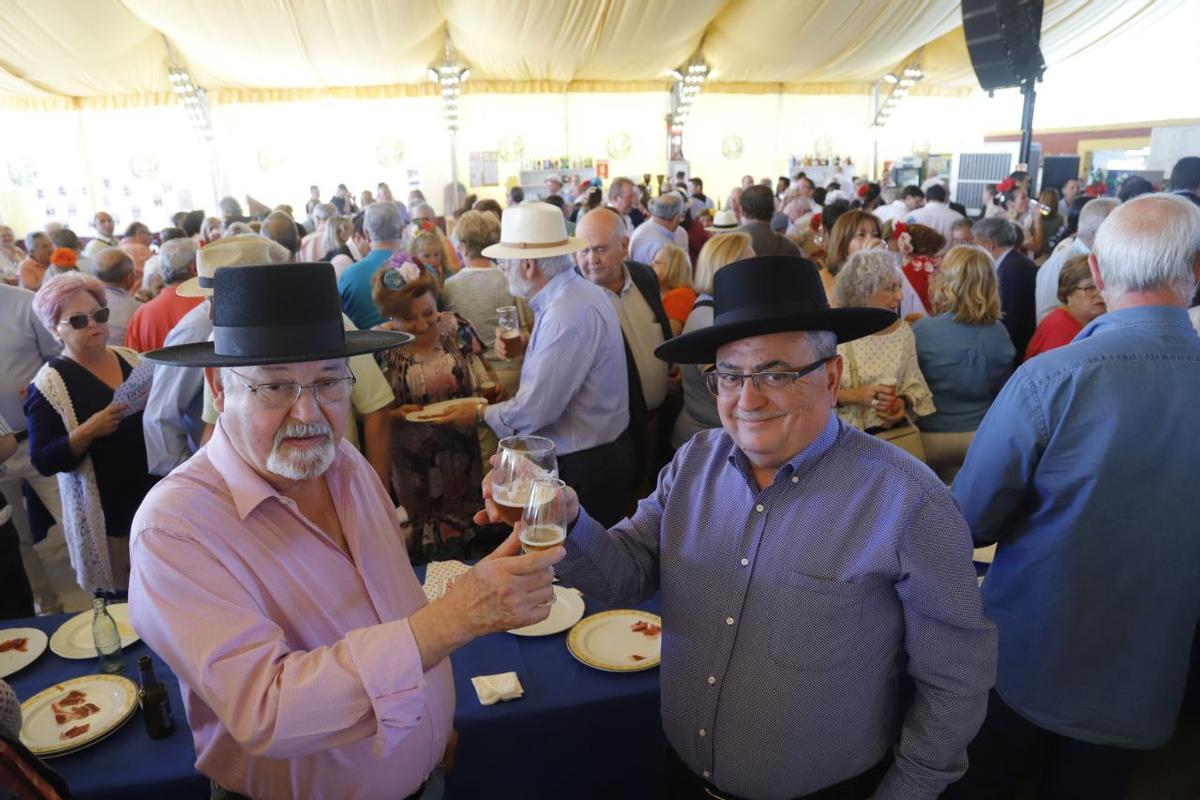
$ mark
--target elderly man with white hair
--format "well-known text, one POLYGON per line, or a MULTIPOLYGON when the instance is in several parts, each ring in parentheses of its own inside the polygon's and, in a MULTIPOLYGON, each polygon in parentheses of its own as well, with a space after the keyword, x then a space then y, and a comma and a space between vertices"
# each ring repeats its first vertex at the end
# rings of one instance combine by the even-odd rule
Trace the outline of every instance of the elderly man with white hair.
POLYGON ((182 345, 148 354, 157 363, 220 369, 216 401, 222 413, 212 440, 195 456, 162 481, 140 506, 133 526, 130 604, 134 627, 179 677, 200 771, 214 782, 214 797, 417 798, 451 744, 454 691, 449 654, 478 636, 539 621, 548 615, 553 564, 562 558, 561 547, 522 557, 515 535, 453 583, 439 600, 427 601, 409 560, 391 499, 366 460, 344 440, 353 380, 347 359, 411 342, 411 335, 382 331, 344 331, 333 269, 330 264, 266 264, 214 273, 213 341, 182 345))
POLYGON ((331 218, 337 216, 337 207, 331 203, 319 203, 312 209, 312 218, 314 222, 314 232, 306 234, 300 244, 296 259, 301 262, 318 262, 324 254, 324 248, 323 241, 325 233, 325 228, 331 218))
POLYGON ((1058 281, 1063 265, 1072 258, 1078 255, 1090 255, 1099 226, 1119 204, 1115 198, 1097 198, 1088 202, 1079 213, 1078 226, 1076 236, 1068 243, 1061 245, 1037 270, 1035 294, 1037 320, 1038 324, 1059 305, 1058 294, 1058 281))
MULTIPOLYGON (((588 246, 583 239, 567 236, 561 211, 551 205, 534 201, 506 210, 502 219, 501 242, 484 249, 483 256, 497 259, 507 278, 512 295, 527 300, 536 317, 522 365, 518 394, 512 399, 483 409, 479 418, 500 438, 518 434, 544 436, 555 443, 560 476, 572 484, 599 518, 617 521, 624 515, 634 472, 634 450, 627 429, 629 423, 628 380, 621 325, 604 289, 579 276, 571 254, 588 246)), ((501 357, 509 354, 498 331, 497 348, 501 357)))
POLYGON ((954 798, 1012 798, 1027 766, 1045 763, 1042 797, 1122 798, 1136 750, 1159 747, 1169 741, 1179 713, 1200 612, 1200 540, 1192 497, 1200 467, 1200 429, 1188 411, 1200 394, 1200 344, 1185 309, 1200 279, 1200 209, 1180 197, 1149 193, 1115 208, 1097 231, 1088 263, 1109 310, 1086 326, 1071 344, 1030 359, 1011 377, 985 417, 952 488, 978 546, 999 544, 983 587, 985 613, 998 627, 1000 643, 998 674, 986 721, 970 752, 970 769, 954 798))
POLYGON ((686 209, 683 197, 677 191, 668 191, 651 201, 649 209, 651 217, 646 223, 638 226, 630 237, 629 244, 630 257, 635 261, 647 265, 651 264, 659 249, 665 244, 673 244, 686 252, 688 251, 688 233, 680 226, 686 209))
POLYGON ((183 296, 177 293, 178 287, 196 274, 196 255, 199 248, 192 238, 171 239, 163 245, 159 254, 159 270, 165 286, 155 298, 137 309, 129 320, 126 331, 126 346, 139 352, 161 348, 167 336, 184 315, 190 311, 201 302, 200 298, 183 296))

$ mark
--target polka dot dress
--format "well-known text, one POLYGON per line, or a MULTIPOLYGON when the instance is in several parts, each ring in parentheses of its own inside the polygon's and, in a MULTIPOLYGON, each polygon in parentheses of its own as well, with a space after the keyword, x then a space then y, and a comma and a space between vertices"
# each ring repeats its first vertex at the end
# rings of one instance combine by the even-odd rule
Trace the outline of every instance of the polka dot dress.
MULTIPOLYGON (((919 368, 914 335, 908 323, 901 321, 899 327, 891 333, 869 336, 838 346, 837 350, 845 362, 840 387, 845 388, 866 384, 877 384, 886 379, 896 379, 898 394, 908 398, 910 411, 916 416, 924 416, 936 412, 930 390, 919 368), (854 380, 851 359, 853 357, 857 375, 857 384, 854 380)), ((884 421, 873 409, 855 405, 838 407, 838 416, 849 424, 862 429, 880 426, 884 421)))
POLYGON ((12 739, 18 739, 22 722, 22 716, 20 704, 14 691, 6 682, 0 679, 0 734, 12 739))

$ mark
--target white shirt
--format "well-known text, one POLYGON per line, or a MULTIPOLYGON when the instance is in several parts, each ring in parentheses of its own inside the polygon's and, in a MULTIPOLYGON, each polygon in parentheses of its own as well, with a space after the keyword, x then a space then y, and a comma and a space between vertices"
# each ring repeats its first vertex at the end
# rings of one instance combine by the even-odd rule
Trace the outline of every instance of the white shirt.
POLYGON ((1072 258, 1078 255, 1087 255, 1091 250, 1076 236, 1068 245, 1057 248, 1038 270, 1036 278, 1035 299, 1037 319, 1039 323, 1060 304, 1057 295, 1059 278, 1063 265, 1072 258))
POLYGON ((677 226, 674 231, 668 230, 657 218, 651 218, 647 223, 640 226, 633 232, 629 242, 630 258, 634 261, 649 265, 664 244, 673 244, 688 253, 688 237, 686 231, 681 227, 677 226))
POLYGON ((949 242, 952 237, 952 229, 955 222, 964 219, 962 215, 950 208, 947 203, 932 201, 927 201, 926 205, 913 211, 911 215, 911 222, 929 227, 935 230, 949 242))
POLYGON ((910 213, 905 203, 901 198, 885 206, 881 206, 874 210, 874 215, 879 219, 881 224, 891 221, 899 220, 904 221, 910 213))
POLYGON ((616 311, 622 331, 634 359, 647 410, 652 411, 660 407, 666 396, 669 365, 655 356, 654 351, 664 340, 662 329, 653 311, 639 289, 635 286, 627 269, 623 268, 626 280, 619 295, 605 289, 616 311))

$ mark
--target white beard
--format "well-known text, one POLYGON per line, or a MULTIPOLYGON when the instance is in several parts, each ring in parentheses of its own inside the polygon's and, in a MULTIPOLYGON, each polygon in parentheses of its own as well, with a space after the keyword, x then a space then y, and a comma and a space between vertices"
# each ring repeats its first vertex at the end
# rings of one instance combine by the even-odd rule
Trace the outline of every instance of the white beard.
POLYGON ((303 481, 321 476, 329 468, 336 454, 330 427, 325 423, 303 424, 297 423, 283 426, 276 433, 274 443, 265 465, 268 471, 288 480, 303 481), (282 446, 283 438, 298 438, 318 435, 327 436, 326 441, 318 446, 301 450, 282 446))

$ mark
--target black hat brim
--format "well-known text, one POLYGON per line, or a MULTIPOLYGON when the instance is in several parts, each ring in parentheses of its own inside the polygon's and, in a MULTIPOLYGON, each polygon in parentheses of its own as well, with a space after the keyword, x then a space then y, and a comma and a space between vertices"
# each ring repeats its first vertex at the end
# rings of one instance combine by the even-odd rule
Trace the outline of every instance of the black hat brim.
POLYGON ((745 320, 722 325, 718 324, 668 340, 654 351, 659 359, 673 363, 688 364, 706 364, 715 362, 717 350, 727 343, 750 337, 784 332, 825 330, 836 334, 839 345, 880 331, 895 323, 898 319, 895 313, 883 309, 869 308, 834 308, 819 312, 745 320))
POLYGON ((409 343, 415 338, 411 334, 398 332, 369 330, 345 332, 345 344, 335 350, 285 354, 276 356, 229 356, 216 354, 214 342, 202 342, 168 347, 142 354, 142 359, 158 364, 187 367, 246 367, 308 362, 344 358, 383 351, 409 343))

